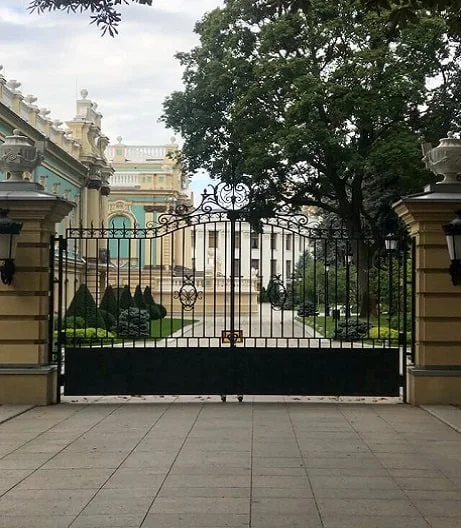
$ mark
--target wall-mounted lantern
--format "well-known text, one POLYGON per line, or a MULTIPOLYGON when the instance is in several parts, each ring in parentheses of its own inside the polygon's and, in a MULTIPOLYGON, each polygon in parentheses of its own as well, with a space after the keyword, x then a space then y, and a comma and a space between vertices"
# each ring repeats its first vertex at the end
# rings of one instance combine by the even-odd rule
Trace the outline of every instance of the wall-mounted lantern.
POLYGON ((10 285, 12 281, 15 271, 15 266, 14 262, 16 251, 18 236, 22 228, 22 223, 15 222, 7 217, 8 210, 0 209, 0 261, 4 261, 0 268, 0 275, 1 281, 5 284, 10 285))
POLYGON ((385 238, 385 246, 386 250, 392 252, 392 251, 396 251, 398 248, 398 240, 397 236, 393 233, 388 233, 385 238))
POLYGON ((456 211, 456 217, 449 223, 443 226, 443 228, 446 238, 451 264, 449 270, 453 285, 456 286, 461 285, 461 210, 456 211))

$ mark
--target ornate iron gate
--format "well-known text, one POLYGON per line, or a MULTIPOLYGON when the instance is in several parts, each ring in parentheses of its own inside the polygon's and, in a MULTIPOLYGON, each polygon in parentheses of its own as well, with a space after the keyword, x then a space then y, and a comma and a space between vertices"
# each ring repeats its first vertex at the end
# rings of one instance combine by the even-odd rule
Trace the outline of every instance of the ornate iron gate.
POLYGON ((404 372, 410 353, 412 259, 403 240, 393 252, 381 248, 364 252, 360 249, 372 247, 372 241, 351 240, 343 230, 323 230, 306 215, 283 212, 254 226, 245 220, 248 197, 245 187, 220 184, 205 190, 200 207, 193 209, 181 204, 155 213, 154 220, 142 228, 113 218, 108 226, 68 229, 64 237, 57 239, 55 299, 56 323, 53 335, 65 395, 114 394, 205 394, 364 395, 399 396, 404 384, 404 372))

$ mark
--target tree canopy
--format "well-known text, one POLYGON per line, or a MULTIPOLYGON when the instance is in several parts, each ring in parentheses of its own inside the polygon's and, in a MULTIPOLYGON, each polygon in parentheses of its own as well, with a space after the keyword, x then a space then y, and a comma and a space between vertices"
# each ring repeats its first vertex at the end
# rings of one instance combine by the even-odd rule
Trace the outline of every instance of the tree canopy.
POLYGON ((285 203, 295 209, 309 205, 340 216, 352 236, 359 237, 365 225, 377 241, 385 234, 391 203, 402 194, 419 190, 432 177, 421 165, 419 138, 435 142, 459 122, 460 45, 456 39, 448 40, 446 22, 442 17, 424 16, 398 30, 385 24, 389 12, 363 11, 361 0, 310 0, 308 10, 292 9, 293 2, 271 2, 244 0, 227 0, 224 6, 207 14, 195 27, 201 43, 190 52, 176 55, 184 69, 184 90, 172 93, 164 103, 164 122, 183 136, 182 162, 187 171, 207 170, 213 179, 247 182, 252 191, 251 204, 255 217, 263 217, 285 203))
POLYGON ((28 7, 31 12, 43 13, 58 10, 65 11, 68 13, 73 13, 87 11, 91 13, 90 17, 91 23, 95 23, 101 30, 104 36, 107 32, 112 37, 118 33, 117 27, 121 20, 121 14, 115 7, 122 4, 137 3, 152 6, 152 0, 31 0, 28 7))

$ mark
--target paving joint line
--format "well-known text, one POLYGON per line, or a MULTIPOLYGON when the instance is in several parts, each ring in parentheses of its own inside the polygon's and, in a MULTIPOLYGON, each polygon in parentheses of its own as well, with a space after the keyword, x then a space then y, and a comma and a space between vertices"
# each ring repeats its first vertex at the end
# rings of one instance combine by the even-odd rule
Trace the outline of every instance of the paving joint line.
MULTIPOLYGON (((165 409, 157 418, 152 425, 140 439, 130 452, 123 459, 120 463, 110 474, 107 478, 83 507, 80 511, 68 526, 67 528, 70 528, 81 515, 82 513, 87 507, 96 497, 98 494, 117 471, 123 464, 136 448, 145 438, 150 432, 157 424, 161 418, 165 415, 168 410, 168 405, 166 405, 165 409)), ((107 415, 104 419, 110 416, 117 410, 124 406, 123 405, 122 402, 113 412, 107 415)), ((99 425, 100 422, 94 426, 99 425)))
MULTIPOLYGON (((320 523, 322 528, 325 528, 325 526, 316 495, 313 488, 311 479, 309 475, 303 453, 299 443, 299 441, 290 411, 289 403, 284 399, 284 404, 296 443, 303 465, 304 471, 310 487, 310 491, 312 492, 313 499, 317 513, 319 517, 320 523)), ((333 404, 337 407, 339 405, 333 404)))
MULTIPOLYGON (((107 415, 95 424, 89 429, 84 432, 73 440, 63 447, 51 457, 45 461, 40 465, 36 468, 31 470, 26 476, 4 492, 0 494, 0 498, 2 497, 40 469, 51 460, 53 459, 63 451, 76 440, 80 438, 87 432, 97 425, 108 416, 113 413, 117 409, 115 409, 108 415, 107 415)), ((28 444, 38 438, 43 434, 48 432, 56 426, 61 424, 70 418, 83 411, 85 408, 83 405, 82 408, 78 410, 73 412, 70 416, 68 416, 41 432, 33 438, 29 440, 3 457, 0 457, 0 460, 12 454, 28 444)))
MULTIPOLYGON (((26 408, 16 413, 11 415, 4 418, 0 418, 0 425, 9 421, 28 412, 33 409, 37 407, 39 407, 35 405, 31 405, 26 408)), ((0 406, 1 408, 1 404, 0 406)))
POLYGON ((145 521, 150 511, 162 489, 165 482, 171 473, 172 469, 185 445, 189 436, 196 424, 204 408, 204 401, 200 405, 200 409, 196 416, 185 437, 183 442, 178 450, 176 455, 164 477, 160 484, 160 485, 151 502, 149 505, 145 514, 143 517, 139 526, 141 528, 145 521))
MULTIPOLYGON (((408 495, 407 490, 403 489, 395 479, 388 468, 383 465, 381 461, 376 455, 373 451, 369 444, 362 436, 358 430, 344 413, 341 409, 341 413, 346 421, 350 425, 351 429, 355 431, 357 435, 366 446, 370 452, 379 463, 392 481, 393 481, 399 490, 403 492, 409 502, 416 510, 427 525, 428 528, 432 526, 431 525, 425 516, 415 504, 413 499, 408 495)), ((373 412, 375 416, 382 420, 392 428, 396 435, 400 436, 400 434, 391 423, 388 422, 385 418, 378 414, 374 408, 372 408, 373 412)), ((412 446, 405 437, 405 442, 412 446)))

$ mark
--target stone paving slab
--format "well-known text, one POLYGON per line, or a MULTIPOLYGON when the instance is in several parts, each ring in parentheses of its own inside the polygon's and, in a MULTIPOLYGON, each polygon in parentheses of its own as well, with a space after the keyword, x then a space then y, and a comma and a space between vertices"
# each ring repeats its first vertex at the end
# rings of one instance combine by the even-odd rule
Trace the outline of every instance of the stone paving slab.
MULTIPOLYGON (((57 406, 31 408, 0 424, 0 528, 255 528, 389 528, 402 525, 409 528, 461 528, 461 434, 445 420, 440 420, 436 412, 394 403, 333 402, 329 399, 245 397, 243 405, 231 400, 223 405, 217 396, 189 397, 100 398, 73 399, 57 406)), ((457 416, 452 409, 446 410, 454 422, 457 416)))
POLYGON ((0 407, 0 424, 9 420, 25 412, 26 412, 34 407, 33 405, 24 405, 2 404, 0 407))

